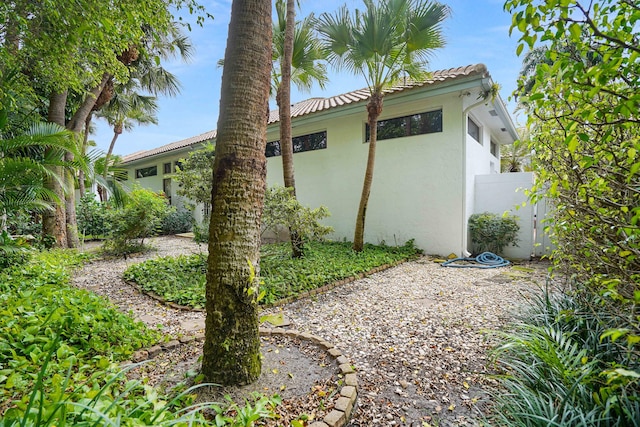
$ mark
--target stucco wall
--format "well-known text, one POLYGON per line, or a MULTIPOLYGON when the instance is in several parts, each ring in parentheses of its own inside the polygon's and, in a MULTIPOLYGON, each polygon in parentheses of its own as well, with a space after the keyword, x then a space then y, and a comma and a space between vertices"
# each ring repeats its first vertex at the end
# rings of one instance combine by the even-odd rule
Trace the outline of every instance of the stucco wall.
MULTIPOLYGON (((490 173, 490 129, 484 122, 493 119, 480 115, 475 118, 481 127, 485 144, 481 145, 467 136, 464 108, 477 102, 477 93, 470 93, 466 87, 478 87, 478 81, 464 83, 465 87, 456 86, 440 88, 437 92, 409 91, 385 99, 381 120, 441 109, 443 113, 443 132, 378 141, 373 184, 366 217, 365 240, 372 243, 402 244, 414 238, 416 245, 430 254, 461 254, 467 244, 467 218, 474 211, 475 175, 490 173)), ((310 207, 326 205, 333 216, 324 221, 335 229, 331 239, 352 241, 356 215, 361 193, 369 146, 365 141, 366 103, 360 103, 318 114, 311 114, 293 120, 293 137, 327 130, 327 148, 293 154, 297 194, 300 201, 310 207)), ((176 160, 187 155, 183 152, 127 165, 132 179, 134 169, 154 165, 158 165, 158 176, 139 179, 140 184, 158 191, 162 189, 163 163, 176 160)), ((282 184, 282 160, 280 156, 267 159, 267 185, 282 184)), ((269 126, 267 141, 279 140, 278 123, 269 126)))
MULTIPOLYGON (((461 200, 462 176, 462 131, 459 99, 454 96, 439 96, 425 100, 385 104, 381 119, 443 108, 443 132, 378 141, 374 179, 366 217, 365 240, 372 243, 402 244, 413 237, 417 245, 430 253, 447 254, 451 252, 459 253, 462 236, 462 204, 461 200)), ((297 194, 302 203, 314 207, 322 204, 328 207, 333 216, 325 222, 336 229, 331 238, 352 240, 355 220, 363 182, 369 146, 364 141, 366 114, 363 105, 361 110, 335 118, 329 122, 305 124, 294 126, 294 136, 327 129, 327 149, 294 154, 297 194)), ((268 184, 282 184, 281 157, 268 158, 268 184)), ((269 140, 277 139, 276 134, 271 134, 269 140)))
POLYGON ((481 175, 475 177, 475 213, 489 212, 501 215, 505 212, 518 217, 520 228, 518 236, 519 241, 518 246, 510 246, 505 249, 504 256, 515 259, 529 259, 534 251, 534 223, 535 205, 526 202, 527 197, 524 191, 532 187, 534 180, 533 173, 529 172, 513 173, 481 175))

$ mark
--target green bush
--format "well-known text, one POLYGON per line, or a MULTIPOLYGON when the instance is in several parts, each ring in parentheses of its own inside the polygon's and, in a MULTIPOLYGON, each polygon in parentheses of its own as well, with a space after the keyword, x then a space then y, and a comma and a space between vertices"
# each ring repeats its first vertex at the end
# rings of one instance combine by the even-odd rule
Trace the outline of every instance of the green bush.
POLYGON ((193 216, 191 211, 183 208, 176 209, 171 209, 164 219, 162 225, 162 235, 169 235, 181 233, 185 233, 191 231, 193 223, 193 216))
POLYGON ((24 238, 14 238, 9 235, 7 231, 2 231, 0 234, 0 270, 13 266, 17 266, 25 263, 30 257, 33 249, 24 238))
POLYGON ((104 238, 109 234, 110 228, 110 209, 104 204, 97 201, 93 193, 86 193, 80 200, 77 210, 78 231, 85 237, 100 238, 104 238))
POLYGON ((124 208, 111 211, 110 219, 111 223, 111 232, 103 247, 105 253, 118 256, 140 251, 145 249, 144 239, 159 234, 164 219, 170 211, 166 198, 150 190, 144 189, 138 187, 131 192, 125 204, 124 208))
POLYGON ((477 255, 483 252, 492 252, 496 254, 502 254, 503 249, 507 246, 512 245, 517 246, 518 239, 517 235, 520 228, 515 217, 507 215, 499 216, 492 213, 486 212, 471 215, 469 219, 469 229, 472 246, 472 252, 477 255))
POLYGON ((6 221, 7 231, 12 235, 30 235, 39 240, 42 234, 42 226, 40 213, 32 212, 26 212, 21 210, 17 211, 7 212, 7 223, 6 221))
POLYGON ((210 218, 206 216, 201 223, 195 223, 193 227, 194 237, 195 242, 200 243, 204 243, 208 242, 209 236, 209 230, 210 218))
MULTIPOLYGON (((413 245, 413 241, 409 241, 405 246, 400 247, 376 246, 367 244, 363 252, 355 253, 348 242, 309 242, 306 257, 297 259, 291 258, 288 243, 271 244, 263 246, 260 263, 261 291, 265 293, 261 303, 266 304, 311 290, 332 282, 357 275, 379 266, 415 257, 419 252, 413 245)), ((202 308, 205 304, 206 265, 207 259, 205 255, 184 256, 159 258, 130 266, 124 273, 125 279, 133 281, 147 291, 152 291, 169 301, 188 306, 202 308)))
POLYGON ((583 292, 573 294, 544 292, 532 300, 512 332, 501 336, 502 343, 494 353, 498 365, 506 372, 500 378, 500 388, 494 392, 496 404, 492 417, 495 426, 640 426, 640 361, 629 342, 629 335, 639 340, 638 329, 629 332, 627 321, 603 307, 598 298, 583 292))
POLYGON ((57 251, 35 253, 33 258, 23 266, 5 269, 0 274, 0 414, 10 407, 19 412, 26 410, 34 382, 48 357, 48 370, 42 380, 45 392, 54 392, 61 387, 60 381, 71 368, 73 374, 69 388, 73 389, 76 382, 79 387, 92 387, 88 382, 94 371, 108 367, 112 361, 125 360, 136 350, 158 341, 160 336, 117 310, 108 300, 91 293, 68 285, 70 269, 86 261, 87 256, 69 251, 57 251), (48 356, 56 339, 55 354, 48 356))
POLYGON ((276 185, 268 188, 265 194, 265 203, 262 218, 262 232, 271 231, 277 235, 283 230, 295 232, 303 241, 307 242, 313 240, 322 240, 325 236, 334 230, 330 227, 320 224, 320 220, 330 216, 328 209, 322 205, 315 209, 311 209, 299 203, 297 199, 292 196, 291 189, 276 185))

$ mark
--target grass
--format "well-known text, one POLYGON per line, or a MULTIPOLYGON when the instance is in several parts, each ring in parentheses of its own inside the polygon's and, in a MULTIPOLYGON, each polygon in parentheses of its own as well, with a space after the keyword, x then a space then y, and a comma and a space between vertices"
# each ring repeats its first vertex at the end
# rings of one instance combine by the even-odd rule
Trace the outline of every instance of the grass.
MULTIPOLYGON (((301 259, 292 259, 290 255, 290 245, 283 243, 265 245, 262 250, 260 265, 261 289, 264 294, 261 304, 269 304, 281 299, 295 296, 341 279, 352 277, 380 266, 416 257, 419 253, 411 241, 400 247, 391 247, 383 245, 366 245, 363 251, 359 253, 353 251, 349 242, 314 242, 307 244, 305 257, 301 259)), ((145 290, 154 292, 168 301, 195 308, 203 308, 205 303, 206 255, 192 255, 191 256, 163 257, 130 266, 125 272, 125 279, 135 282, 145 290)))

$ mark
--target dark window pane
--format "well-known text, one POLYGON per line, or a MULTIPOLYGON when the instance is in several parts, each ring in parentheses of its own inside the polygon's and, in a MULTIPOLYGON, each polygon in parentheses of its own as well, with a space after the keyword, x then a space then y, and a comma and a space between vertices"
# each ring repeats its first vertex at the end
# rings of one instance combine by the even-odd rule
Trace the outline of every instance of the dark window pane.
POLYGON ((280 141, 273 141, 271 142, 267 142, 266 147, 266 152, 265 150, 266 157, 270 157, 279 156, 281 155, 280 141))
POLYGON ((135 175, 136 173, 136 178, 142 178, 146 177, 155 176, 157 175, 157 166, 154 166, 145 168, 137 169, 136 168, 135 175))
MULTIPOLYGON (((293 152, 296 153, 327 148, 327 136, 326 131, 299 136, 292 138, 293 152)), ((280 156, 282 154, 279 140, 266 143, 266 157, 280 156)))
MULTIPOLYGON (((442 110, 428 112, 415 114, 413 115, 383 120, 378 121, 377 128, 377 139, 382 140, 414 135, 442 132, 442 110)), ((369 127, 367 124, 366 129, 366 141, 369 141, 370 137, 369 127)))
POLYGON ((468 118, 468 134, 474 139, 479 142, 480 142, 480 129, 478 125, 469 117, 468 118))

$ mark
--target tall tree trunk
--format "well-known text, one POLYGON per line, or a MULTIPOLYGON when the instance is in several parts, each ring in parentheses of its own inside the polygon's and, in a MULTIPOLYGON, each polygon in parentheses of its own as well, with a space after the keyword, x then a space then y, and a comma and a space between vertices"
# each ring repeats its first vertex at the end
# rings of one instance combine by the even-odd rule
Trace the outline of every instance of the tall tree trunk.
MULTIPOLYGON (((77 138, 78 138, 83 129, 87 119, 91 112, 96 100, 111 77, 106 72, 102 78, 101 82, 86 95, 82 103, 66 126, 66 128, 74 133, 77 138)), ((75 175, 69 171, 65 175, 65 183, 69 190, 67 195, 66 204, 66 210, 65 227, 67 230, 67 235, 68 247, 75 248, 80 246, 77 230, 77 222, 75 196, 75 175)), ((69 154, 64 157, 69 160, 73 160, 73 156, 69 154)))
MULTIPOLYGON (((81 155, 86 155, 87 150, 88 146, 88 139, 92 118, 94 114, 90 113, 85 120, 83 139, 81 150, 81 155)), ((86 192, 85 183, 85 179, 86 179, 84 170, 80 169, 78 173, 79 187, 80 196, 82 197, 86 192)))
MULTIPOLYGON (((46 178, 45 187, 53 192, 58 198, 53 210, 44 212, 42 221, 43 225, 43 237, 49 236, 54 239, 53 246, 61 248, 68 248, 66 228, 66 212, 65 193, 61 184, 57 180, 50 178, 46 178)), ((49 100, 48 121, 64 126, 65 124, 65 111, 67 96, 67 91, 55 92, 51 94, 49 100)), ((64 177, 64 172, 61 167, 52 167, 57 176, 64 177)))
MULTIPOLYGON (((282 157, 284 186, 290 189, 292 197, 295 199, 296 195, 293 158, 293 144, 292 146, 290 95, 293 48, 294 33, 295 27, 295 0, 287 0, 286 22, 283 52, 283 56, 281 60, 281 82, 278 88, 277 98, 279 110, 280 130, 280 140, 282 157)), ((300 235, 294 230, 289 229, 292 249, 292 257, 297 258, 301 258, 304 253, 304 246, 300 235)))
POLYGON ((362 252, 364 245, 364 236, 366 212, 372 184, 375 162, 375 155, 377 139, 377 126, 378 118, 382 111, 383 97, 382 93, 373 93, 367 106, 370 137, 367 163, 359 207, 357 215, 354 237, 353 250, 357 252, 362 252))
POLYGON ((123 131, 117 132, 119 131, 114 130, 114 135, 111 142, 105 157, 103 176, 104 181, 106 182, 108 174, 108 171, 109 161, 114 149, 115 144, 119 136, 122 132, 123 131))
POLYGON ((213 179, 206 293, 206 328, 202 370, 206 381, 222 384, 247 384, 257 379, 261 371, 260 344, 258 328, 257 305, 259 265, 260 227, 266 182, 266 160, 265 156, 271 56, 271 2, 267 0, 233 0, 224 66, 213 179))
MULTIPOLYGON (((78 234, 76 210, 75 185, 75 178, 73 170, 66 169, 64 172, 65 174, 65 182, 68 187, 65 200, 66 224, 67 244, 69 248, 76 248, 80 247, 80 242, 78 234)), ((71 163, 74 159, 74 154, 67 152, 64 156, 64 160, 71 163)), ((75 136, 80 137, 77 133, 75 136)))

